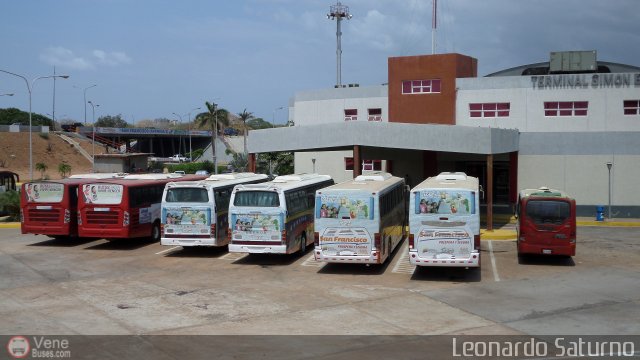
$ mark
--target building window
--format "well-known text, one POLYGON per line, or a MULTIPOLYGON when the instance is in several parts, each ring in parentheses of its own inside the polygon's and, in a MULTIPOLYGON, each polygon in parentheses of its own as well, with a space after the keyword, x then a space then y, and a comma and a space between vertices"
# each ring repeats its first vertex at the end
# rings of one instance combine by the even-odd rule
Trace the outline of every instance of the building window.
POLYGON ((482 118, 505 117, 509 117, 510 111, 510 103, 470 103, 469 106, 470 113, 470 117, 475 118, 482 118))
POLYGON ((345 121, 356 121, 357 119, 357 109, 345 109, 344 111, 345 117, 345 121))
POLYGON ((382 109, 380 108, 370 108, 372 109, 368 109, 368 121, 378 121, 378 122, 382 121, 382 109))
POLYGON ((354 170, 354 161, 353 157, 346 157, 344 158, 345 162, 345 170, 354 170))
POLYGON ((441 93, 441 79, 431 79, 429 80, 406 80, 402 82, 402 94, 410 94, 433 93, 441 93))
POLYGON ((640 113, 640 100, 624 100, 623 103, 624 111, 624 115, 639 115, 640 113))
POLYGON ((573 102, 569 101, 570 102, 544 102, 544 106, 545 116, 586 116, 588 108, 588 101, 577 101, 573 102))
POLYGON ((363 160, 362 165, 362 171, 381 171, 382 169, 382 161, 380 160, 363 160))

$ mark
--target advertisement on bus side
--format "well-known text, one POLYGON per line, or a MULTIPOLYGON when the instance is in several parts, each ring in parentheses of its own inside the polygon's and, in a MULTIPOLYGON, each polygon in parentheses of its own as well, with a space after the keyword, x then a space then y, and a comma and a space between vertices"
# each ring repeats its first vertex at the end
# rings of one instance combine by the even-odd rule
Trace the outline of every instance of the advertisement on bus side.
POLYGON ((422 228, 418 234, 416 241, 416 248, 420 257, 424 259, 441 259, 468 258, 473 248, 473 241, 474 237, 470 229, 466 228, 422 228))
POLYGON ((282 227, 280 226, 285 222, 282 214, 247 213, 246 213, 239 214, 231 214, 231 223, 233 227, 233 231, 234 239, 239 239, 261 241, 268 241, 276 239, 280 239, 282 227))
POLYGON ((64 194, 64 185, 57 183, 29 183, 25 184, 25 191, 28 202, 45 203, 54 203, 61 202, 64 194))
POLYGON ((165 232, 173 234, 205 234, 209 233, 211 222, 211 209, 208 207, 162 207, 162 216, 165 232))

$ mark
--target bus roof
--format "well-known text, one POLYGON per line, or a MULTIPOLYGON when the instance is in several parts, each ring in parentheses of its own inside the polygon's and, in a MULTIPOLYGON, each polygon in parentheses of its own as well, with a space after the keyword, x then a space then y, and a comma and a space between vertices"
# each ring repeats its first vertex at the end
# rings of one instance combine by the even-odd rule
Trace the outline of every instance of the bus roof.
POLYGON ((197 181, 189 181, 171 182, 167 184, 167 187, 203 187, 201 186, 216 188, 231 185, 239 184, 247 182, 267 179, 269 177, 264 174, 258 174, 247 172, 243 173, 238 173, 220 174, 212 175, 203 180, 197 181))
POLYGON ((86 174, 77 174, 69 176, 69 179, 102 179, 119 178, 123 178, 125 175, 129 175, 126 173, 90 173, 86 174))
POLYGON ((298 174, 278 176, 271 181, 257 184, 241 184, 236 186, 236 190, 273 190, 278 189, 285 191, 293 188, 297 188, 322 182, 331 180, 332 179, 329 175, 311 174, 301 173, 303 174, 298 174))
POLYGON ((544 197, 567 198, 572 198, 565 192, 560 190, 552 189, 543 186, 537 189, 524 189, 519 192, 519 198, 530 197, 544 197))
POLYGON ((398 177, 392 176, 391 174, 384 172, 373 172, 358 176, 352 180, 336 184, 317 191, 320 192, 326 192, 347 190, 349 191, 362 190, 368 192, 379 192, 399 182, 403 182, 403 179, 398 177))
POLYGON ((134 175, 128 175, 121 178, 98 179, 94 182, 82 181, 88 184, 101 183, 117 184, 131 186, 131 185, 140 186, 161 183, 166 183, 172 181, 196 181, 205 179, 207 176, 199 175, 187 175, 165 174, 138 174, 134 175))
POLYGON ((468 176, 462 172, 443 172, 436 176, 427 178, 422 182, 414 187, 411 191, 415 190, 439 188, 460 188, 472 190, 474 191, 478 189, 479 185, 479 181, 476 177, 468 176))

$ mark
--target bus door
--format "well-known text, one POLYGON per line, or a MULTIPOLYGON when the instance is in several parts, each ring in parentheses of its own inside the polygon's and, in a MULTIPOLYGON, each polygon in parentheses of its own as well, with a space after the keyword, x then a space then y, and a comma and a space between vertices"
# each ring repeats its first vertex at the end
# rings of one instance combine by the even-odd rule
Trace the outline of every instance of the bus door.
POLYGON ((332 193, 323 193, 316 197, 315 224, 318 235, 318 243, 321 259, 327 257, 336 257, 379 256, 382 249, 380 244, 375 244, 375 235, 379 235, 380 227, 379 223, 374 221, 374 197, 366 194, 332 193), (374 256, 373 252, 376 245, 378 253, 374 256))
POLYGON ((519 220, 518 253, 523 254, 535 254, 575 256, 576 228, 575 203, 571 199, 553 198, 538 198, 530 197, 522 200, 519 207, 520 213, 519 220))

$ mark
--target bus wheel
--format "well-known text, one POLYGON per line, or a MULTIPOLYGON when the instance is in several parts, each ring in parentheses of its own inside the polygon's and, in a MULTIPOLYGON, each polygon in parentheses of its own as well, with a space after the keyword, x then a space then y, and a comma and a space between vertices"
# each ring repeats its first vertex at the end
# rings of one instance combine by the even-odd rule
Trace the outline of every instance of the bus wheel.
POLYGON ((152 230, 151 237, 152 241, 156 242, 160 242, 161 238, 160 229, 160 223, 156 221, 153 225, 152 230))
POLYGON ((301 236, 301 254, 305 254, 306 252, 306 234, 303 232, 301 236))

